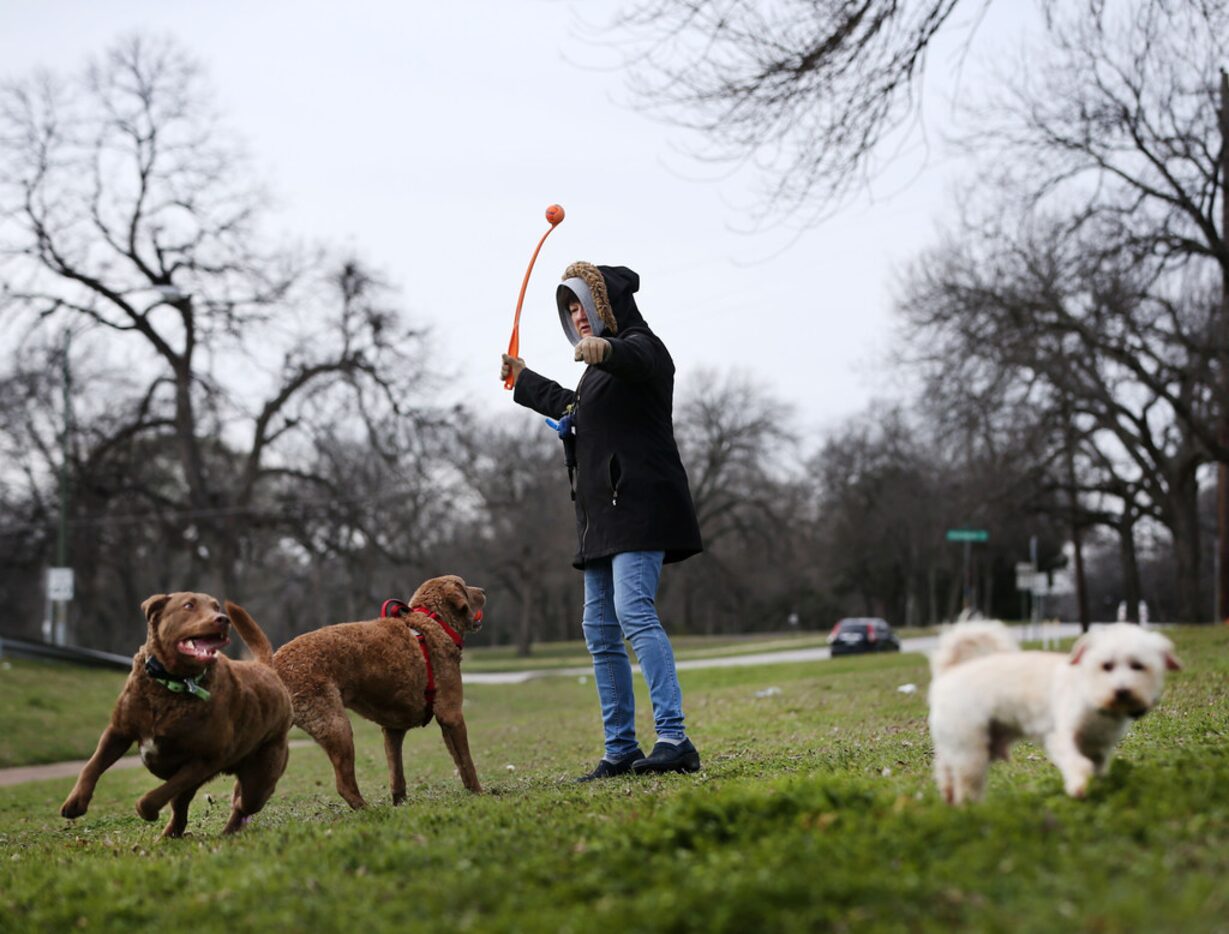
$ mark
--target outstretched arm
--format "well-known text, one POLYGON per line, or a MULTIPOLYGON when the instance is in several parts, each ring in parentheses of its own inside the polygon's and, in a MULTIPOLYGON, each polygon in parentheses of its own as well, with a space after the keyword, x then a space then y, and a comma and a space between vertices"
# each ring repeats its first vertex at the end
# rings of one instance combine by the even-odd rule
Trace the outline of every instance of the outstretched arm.
POLYGON ((513 396, 515 402, 532 409, 545 416, 556 419, 560 418, 575 398, 574 391, 567 389, 527 368, 521 370, 516 379, 513 396))
POLYGON ((644 381, 653 378, 665 363, 659 343, 646 333, 633 333, 624 338, 585 338, 576 348, 576 359, 597 366, 620 378, 632 381, 644 381))

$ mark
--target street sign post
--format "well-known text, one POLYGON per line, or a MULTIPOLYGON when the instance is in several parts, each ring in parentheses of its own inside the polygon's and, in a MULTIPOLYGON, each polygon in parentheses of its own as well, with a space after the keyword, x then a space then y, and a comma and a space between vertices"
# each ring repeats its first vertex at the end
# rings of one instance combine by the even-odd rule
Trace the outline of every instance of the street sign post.
POLYGON ((946 530, 946 540, 950 542, 963 542, 964 578, 964 609, 971 610, 973 602, 973 584, 971 558, 971 544, 988 542, 989 535, 988 530, 956 528, 946 530))
POLYGON ((52 601, 71 601, 74 597, 74 576, 73 569, 69 567, 48 567, 47 586, 48 599, 52 601))
POLYGON ((960 542, 975 542, 982 543, 987 542, 989 538, 989 534, 987 530, 977 529, 947 529, 946 536, 947 541, 960 542))

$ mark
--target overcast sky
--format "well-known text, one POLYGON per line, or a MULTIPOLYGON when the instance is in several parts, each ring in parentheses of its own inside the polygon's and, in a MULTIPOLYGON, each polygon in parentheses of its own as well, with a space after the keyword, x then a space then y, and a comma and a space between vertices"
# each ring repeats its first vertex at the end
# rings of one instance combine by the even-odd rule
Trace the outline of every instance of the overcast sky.
POLYGON ((528 289, 520 345, 528 364, 570 386, 581 375, 554 311, 553 289, 565 264, 577 259, 631 266, 641 274, 640 310, 671 350, 684 388, 702 367, 743 368, 797 408, 803 433, 830 426, 900 389, 881 364, 892 342, 894 285, 904 263, 935 238, 936 224, 950 217, 952 194, 966 169, 942 145, 953 88, 972 93, 981 81, 983 60, 1015 53, 1029 4, 998 2, 978 28, 974 54, 962 62, 954 43, 936 50, 927 79, 926 141, 915 135, 912 147, 864 198, 801 237, 782 229, 747 235, 742 210, 755 199, 753 171, 729 176, 689 161, 679 148, 695 139, 635 111, 614 54, 577 31, 578 9, 589 23, 607 22, 620 4, 603 0, 578 4, 552 0, 453 0, 449 2, 239 2, 235 0, 8 0, 0 5, 0 76, 17 79, 38 67, 72 71, 121 35, 137 30, 172 35, 205 63, 226 121, 243 140, 280 204, 278 223, 291 237, 342 244, 374 264, 397 286, 412 319, 431 324, 443 358, 458 375, 450 391, 484 410, 527 420, 496 379, 522 276, 552 201, 564 205, 568 217, 546 242, 528 289))

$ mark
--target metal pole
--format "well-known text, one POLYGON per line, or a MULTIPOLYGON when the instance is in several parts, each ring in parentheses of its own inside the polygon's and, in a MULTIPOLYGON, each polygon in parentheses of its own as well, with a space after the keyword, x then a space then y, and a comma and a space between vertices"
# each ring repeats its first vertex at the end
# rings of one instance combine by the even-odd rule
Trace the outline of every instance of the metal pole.
MULTIPOLYGON (((61 461, 59 473, 59 525, 57 539, 57 567, 67 567, 68 541, 69 486, 69 465, 72 422, 70 353, 71 341, 71 330, 65 330, 64 337, 62 367, 62 380, 64 415, 63 430, 61 438, 61 461)), ((68 601, 56 601, 56 611, 53 616, 53 643, 61 645, 67 644, 68 601)))
POLYGON ((964 578, 964 607, 967 611, 972 609, 973 586, 972 581, 971 554, 971 541, 966 538, 963 544, 964 578))

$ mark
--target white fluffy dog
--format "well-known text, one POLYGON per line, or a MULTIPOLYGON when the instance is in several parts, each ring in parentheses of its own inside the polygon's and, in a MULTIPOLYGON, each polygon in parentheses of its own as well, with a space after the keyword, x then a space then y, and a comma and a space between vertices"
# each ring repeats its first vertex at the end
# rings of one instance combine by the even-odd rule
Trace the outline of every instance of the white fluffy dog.
POLYGON ((1019 650, 1006 626, 995 621, 958 624, 942 634, 932 659, 929 724, 935 751, 935 774, 940 791, 950 804, 980 799, 991 760, 1008 758, 1008 749, 1014 741, 1025 736, 1042 743, 1049 758, 1062 772, 1066 792, 1073 797, 1084 797, 1092 774, 1106 774, 1114 748, 1133 719, 1138 719, 1154 705, 1160 695, 1166 670, 1181 668, 1168 638, 1128 623, 1100 627, 1077 640, 1070 654, 1019 650))

